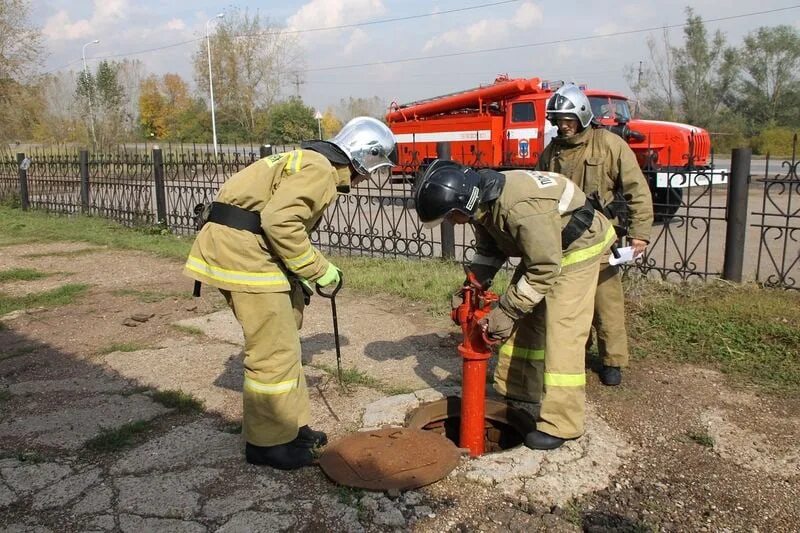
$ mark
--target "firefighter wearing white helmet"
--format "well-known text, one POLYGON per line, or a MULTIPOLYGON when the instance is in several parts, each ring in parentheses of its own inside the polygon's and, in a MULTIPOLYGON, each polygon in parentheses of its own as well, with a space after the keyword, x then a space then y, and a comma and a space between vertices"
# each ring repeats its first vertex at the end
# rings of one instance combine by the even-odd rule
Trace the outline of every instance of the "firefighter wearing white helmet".
MULTIPOLYGON (((637 256, 644 253, 648 244, 653 220, 653 209, 650 191, 633 151, 621 137, 605 129, 594 127, 592 109, 589 99, 577 86, 570 84, 559 88, 547 102, 547 118, 558 127, 558 134, 542 153, 537 168, 564 174, 581 188, 586 195, 594 198, 607 216, 618 228, 621 237, 625 234, 612 204, 615 199, 628 205, 628 241, 637 256)), ((624 318, 624 298, 619 267, 609 265, 607 255, 601 267, 595 301, 594 325, 597 336, 598 351, 603 363, 599 378, 603 383, 611 386, 618 385, 622 380, 621 368, 628 364, 629 358, 627 335, 624 318)))
POLYGON ((415 206, 420 220, 429 226, 446 219, 454 223, 472 223, 476 238, 475 253, 468 268, 485 286, 509 257, 520 258, 520 263, 498 305, 488 314, 485 326, 488 335, 504 342, 499 349, 502 380, 494 384, 499 393, 514 398, 541 402, 536 429, 524 437, 525 446, 535 449, 552 449, 561 446, 566 440, 580 437, 584 431, 585 376, 584 345, 590 331, 596 282, 601 257, 615 240, 614 230, 606 218, 587 203, 585 195, 568 179, 556 173, 516 170, 497 172, 490 170, 476 171, 454 162, 437 160, 430 165, 415 189, 415 206))
POLYGON ((309 234, 339 192, 348 192, 350 187, 375 170, 392 165, 389 157, 395 146, 394 136, 386 125, 370 117, 356 117, 346 124, 338 135, 328 141, 317 140, 303 143, 300 149, 265 157, 232 176, 219 190, 205 222, 197 236, 185 265, 184 273, 197 281, 219 288, 243 329, 244 337, 243 427, 247 462, 283 469, 295 469, 313 463, 313 448, 327 443, 327 435, 309 428, 309 398, 302 369, 299 331, 311 284, 334 286, 340 282, 340 271, 310 243, 309 234))

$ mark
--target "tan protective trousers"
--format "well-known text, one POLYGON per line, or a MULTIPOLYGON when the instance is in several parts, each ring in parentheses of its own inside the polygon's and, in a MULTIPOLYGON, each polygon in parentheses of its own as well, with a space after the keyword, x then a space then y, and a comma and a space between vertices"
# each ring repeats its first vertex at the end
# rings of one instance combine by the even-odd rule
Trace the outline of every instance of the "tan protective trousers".
POLYGON ((494 387, 500 393, 510 398, 541 403, 537 429, 550 435, 562 438, 576 438, 583 434, 585 413, 585 344, 591 329, 599 262, 587 267, 562 273, 541 302, 532 313, 520 319, 511 337, 500 347, 494 387))
POLYGON ((299 331, 302 324, 303 303, 302 292, 295 283, 292 292, 252 293, 221 291, 243 329, 244 337, 243 432, 246 442, 258 446, 270 446, 288 443, 297 437, 299 427, 308 424, 310 419, 309 397, 302 367, 299 331))
POLYGON ((605 262, 601 264, 595 300, 593 324, 597 335, 599 354, 605 366, 623 367, 628 365, 629 360, 628 341, 625 322, 624 293, 619 268, 605 262))

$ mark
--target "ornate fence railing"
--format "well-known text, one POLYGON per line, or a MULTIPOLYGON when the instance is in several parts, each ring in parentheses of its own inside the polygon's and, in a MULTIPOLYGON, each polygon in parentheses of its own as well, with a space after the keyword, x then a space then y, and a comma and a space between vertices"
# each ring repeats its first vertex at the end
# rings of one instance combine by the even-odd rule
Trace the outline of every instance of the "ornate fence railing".
POLYGON ((755 181, 762 186, 762 198, 757 210, 753 212, 755 220, 752 226, 758 229, 758 246, 755 279, 767 286, 800 289, 800 178, 797 173, 800 162, 797 158, 797 136, 795 134, 792 159, 780 162, 780 171, 770 175, 770 162, 768 158, 764 177, 755 181))
MULTIPOLYGON (((217 157, 208 146, 178 145, 160 148, 129 146, 109 154, 90 154, 84 151, 38 149, 28 154, 11 154, 0 157, 0 199, 39 209, 64 213, 82 213, 110 218, 130 226, 163 225, 176 234, 190 235, 194 232, 193 209, 196 204, 211 200, 227 178, 271 151, 262 146, 226 147, 217 157)), ((467 262, 474 252, 474 236, 469 226, 424 228, 414 212, 412 185, 417 166, 431 160, 436 154, 423 154, 403 173, 374 175, 347 195, 340 195, 310 237, 322 250, 339 254, 415 258, 444 258, 467 262)), ((723 275, 731 209, 742 210, 742 205, 729 206, 729 185, 717 184, 719 175, 708 168, 676 169, 659 174, 663 186, 655 196, 658 217, 645 258, 626 269, 670 280, 702 280, 723 275)), ((780 164, 781 173, 766 172, 751 184, 744 183, 751 207, 744 244, 744 279, 759 281, 766 285, 796 289, 800 262, 800 180, 797 173, 798 160, 794 157, 780 164)), ((271 147, 276 153, 294 147, 271 147)))

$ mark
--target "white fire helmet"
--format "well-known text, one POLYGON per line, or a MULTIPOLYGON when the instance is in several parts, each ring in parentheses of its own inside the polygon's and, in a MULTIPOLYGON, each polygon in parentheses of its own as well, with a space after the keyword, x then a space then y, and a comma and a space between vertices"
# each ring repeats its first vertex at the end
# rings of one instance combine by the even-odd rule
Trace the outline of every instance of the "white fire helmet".
POLYGON ((554 124, 557 118, 576 118, 581 124, 583 128, 588 127, 593 118, 593 112, 589 101, 585 94, 574 84, 570 84, 561 87, 555 92, 547 102, 546 113, 548 119, 554 124))
POLYGON ((355 169, 359 174, 366 175, 371 173, 380 168, 394 165, 389 157, 395 148, 395 139, 393 134, 386 124, 372 117, 362 116, 354 118, 344 125, 340 132, 334 138, 327 140, 341 149, 349 158, 355 169))

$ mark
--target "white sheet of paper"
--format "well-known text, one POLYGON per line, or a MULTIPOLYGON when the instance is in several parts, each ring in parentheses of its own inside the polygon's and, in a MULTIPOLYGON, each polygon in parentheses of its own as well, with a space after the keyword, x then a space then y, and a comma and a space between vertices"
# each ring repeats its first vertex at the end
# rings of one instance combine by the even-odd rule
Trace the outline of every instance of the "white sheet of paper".
POLYGON ((616 258, 613 254, 609 257, 609 265, 615 265, 632 262, 639 257, 634 257, 634 251, 633 247, 623 247, 616 250, 619 252, 620 257, 616 258))

